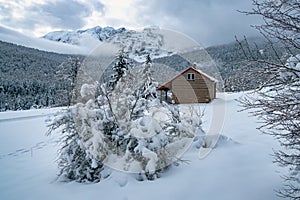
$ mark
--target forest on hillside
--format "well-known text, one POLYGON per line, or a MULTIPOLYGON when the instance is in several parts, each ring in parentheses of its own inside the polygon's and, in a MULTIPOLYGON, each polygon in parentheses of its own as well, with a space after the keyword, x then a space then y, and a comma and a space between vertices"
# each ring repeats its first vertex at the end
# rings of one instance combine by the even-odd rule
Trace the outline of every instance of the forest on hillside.
POLYGON ((0 111, 11 110, 16 110, 45 107, 65 106, 70 104, 72 85, 74 81, 74 75, 77 66, 83 58, 82 56, 73 56, 47 52, 3 42, 0 42, 0 111))
MULTIPOLYGON (((16 110, 45 107, 49 107, 66 106, 71 104, 74 86, 78 69, 85 57, 78 55, 66 55, 42 51, 13 44, 0 41, 0 111, 11 110, 16 110)), ((224 82, 224 90, 229 92, 249 90, 257 88, 266 77, 256 77, 255 79, 249 75, 251 71, 259 70, 259 65, 252 64, 250 66, 247 61, 247 57, 236 41, 228 44, 210 47, 206 49, 208 53, 215 62, 217 67, 224 82)), ((274 50, 281 55, 287 54, 281 48, 272 46, 272 49, 264 40, 255 38, 248 41, 242 39, 241 44, 249 43, 251 48, 253 48, 248 50, 258 59, 271 60, 275 57, 274 50)), ((175 70, 180 71, 192 64, 177 54, 171 56, 153 59, 153 63, 158 63, 173 67, 175 70)), ((194 55, 198 55, 197 51, 194 55)))

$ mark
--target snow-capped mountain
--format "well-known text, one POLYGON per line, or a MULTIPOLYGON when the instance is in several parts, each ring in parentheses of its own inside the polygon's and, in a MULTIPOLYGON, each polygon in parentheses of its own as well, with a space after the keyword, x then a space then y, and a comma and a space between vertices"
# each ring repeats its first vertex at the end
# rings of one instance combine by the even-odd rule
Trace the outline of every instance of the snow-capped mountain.
POLYGON ((119 34, 127 30, 124 28, 115 29, 112 27, 104 27, 96 26, 96 27, 84 30, 68 31, 57 31, 51 32, 43 36, 43 38, 50 40, 55 41, 72 44, 75 45, 80 45, 82 39, 88 36, 91 36, 96 39, 102 42, 102 41, 106 41, 116 34, 119 34))
POLYGON ((125 49, 125 51, 129 52, 129 57, 137 61, 144 61, 146 55, 149 54, 152 59, 171 55, 171 54, 175 52, 168 51, 168 49, 165 45, 165 39, 163 34, 161 34, 158 28, 146 28, 141 31, 139 31, 129 30, 122 33, 116 35, 109 40, 109 42, 119 45, 125 49))
POLYGON ((78 46, 86 46, 89 42, 94 49, 97 45, 101 45, 102 42, 107 42, 118 45, 126 51, 129 52, 130 57, 138 61, 145 59, 145 55, 149 54, 153 58, 161 57, 171 55, 173 52, 168 52, 164 46, 165 42, 164 36, 158 32, 159 28, 146 28, 140 31, 130 30, 123 28, 115 29, 112 27, 103 27, 97 26, 91 29, 72 31, 57 31, 46 34, 43 38, 50 40, 59 42, 66 43, 78 46))

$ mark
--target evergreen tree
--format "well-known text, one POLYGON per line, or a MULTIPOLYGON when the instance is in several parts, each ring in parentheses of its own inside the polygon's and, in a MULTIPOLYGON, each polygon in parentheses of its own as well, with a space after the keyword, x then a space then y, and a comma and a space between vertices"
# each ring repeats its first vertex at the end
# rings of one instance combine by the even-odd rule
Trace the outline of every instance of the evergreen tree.
POLYGON ((130 63, 129 65, 128 58, 128 54, 123 50, 125 49, 121 49, 119 52, 119 53, 116 58, 117 61, 116 62, 114 66, 112 67, 113 73, 109 82, 109 88, 113 90, 116 84, 119 80, 126 72, 128 70, 130 63))
MULTIPOLYGON (((161 104, 156 97, 156 88, 158 83, 153 80, 151 74, 151 63, 145 64, 141 66, 130 68, 118 81, 115 85, 114 89, 109 91, 105 84, 100 86, 100 95, 96 99, 90 99, 85 104, 79 103, 72 107, 66 114, 60 115, 54 119, 50 126, 50 132, 56 130, 60 130, 63 137, 62 146, 59 157, 59 166, 61 169, 61 175, 71 180, 82 181, 100 181, 106 176, 101 174, 105 172, 106 166, 124 171, 139 173, 139 180, 149 179, 153 180, 174 161, 178 159, 177 155, 180 155, 187 145, 188 147, 189 141, 193 141, 194 134, 201 124, 200 119, 192 114, 189 116, 180 116, 179 107, 165 103, 161 104)), ((85 87, 88 89, 93 87, 85 87)))

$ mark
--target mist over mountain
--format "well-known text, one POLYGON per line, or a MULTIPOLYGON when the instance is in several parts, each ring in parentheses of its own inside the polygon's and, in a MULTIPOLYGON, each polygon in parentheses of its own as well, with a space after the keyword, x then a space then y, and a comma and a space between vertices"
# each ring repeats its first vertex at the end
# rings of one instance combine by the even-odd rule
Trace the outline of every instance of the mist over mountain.
POLYGON ((84 46, 73 45, 66 43, 61 43, 42 38, 38 38, 31 36, 25 35, 14 30, 13 30, 0 26, 0 41, 11 43, 24 46, 27 47, 41 50, 45 51, 58 53, 63 54, 79 54, 84 55, 89 53, 91 49, 95 44, 91 45, 92 44, 86 42, 84 46))

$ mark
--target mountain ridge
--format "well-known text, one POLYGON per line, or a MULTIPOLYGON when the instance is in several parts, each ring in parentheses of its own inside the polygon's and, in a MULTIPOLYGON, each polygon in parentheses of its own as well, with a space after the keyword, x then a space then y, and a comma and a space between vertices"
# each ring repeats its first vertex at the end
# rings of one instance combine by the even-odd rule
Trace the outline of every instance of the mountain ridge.
POLYGON ((80 39, 83 37, 87 36, 91 36, 96 39, 102 42, 106 41, 115 35, 126 31, 127 29, 123 27, 121 28, 116 29, 112 27, 108 26, 106 27, 95 26, 95 27, 87 29, 82 30, 68 31, 56 31, 50 32, 43 36, 42 37, 42 38, 54 41, 71 44, 74 45, 79 45, 80 43, 80 39))

